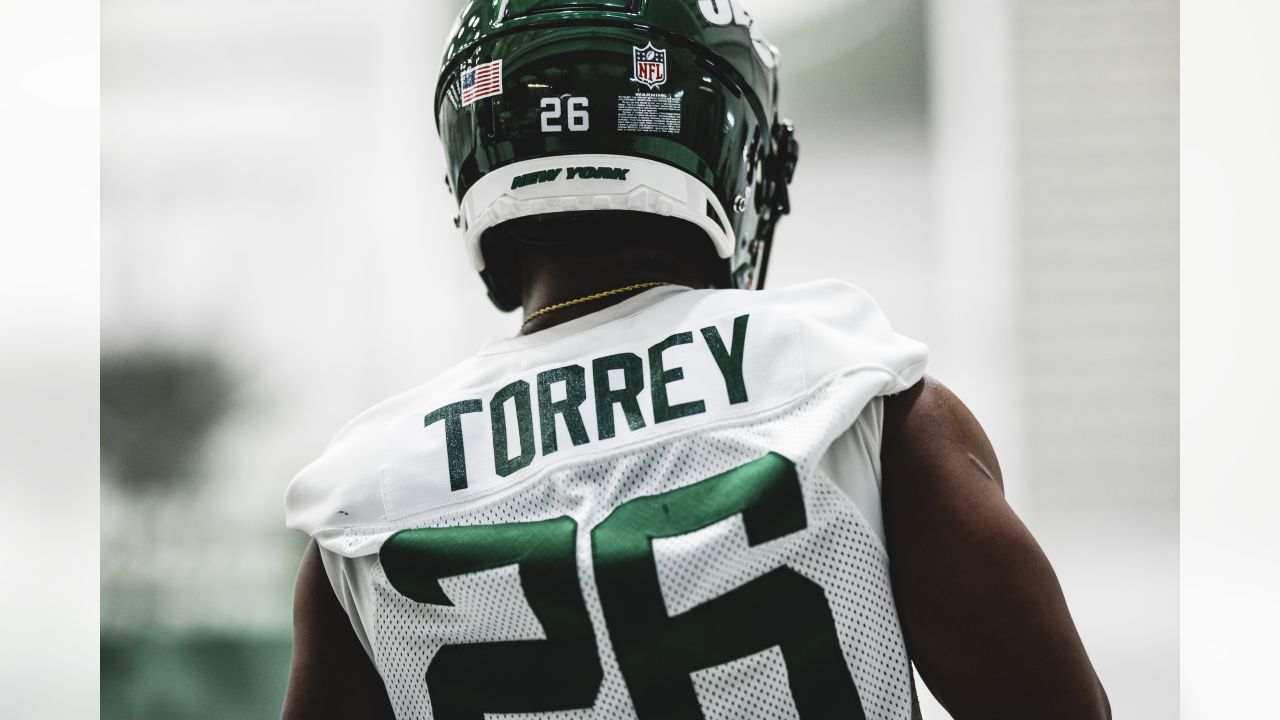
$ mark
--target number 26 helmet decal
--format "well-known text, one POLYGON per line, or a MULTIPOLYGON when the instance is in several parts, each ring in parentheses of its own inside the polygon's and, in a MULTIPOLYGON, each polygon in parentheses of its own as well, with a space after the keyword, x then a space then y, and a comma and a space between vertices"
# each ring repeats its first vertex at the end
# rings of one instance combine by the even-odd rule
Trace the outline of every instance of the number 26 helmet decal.
POLYGON ((792 126, 777 113, 777 52, 737 0, 470 0, 462 10, 449 37, 435 95, 436 118, 447 161, 447 181, 460 206, 459 217, 472 263, 485 281, 494 304, 507 311, 520 306, 514 292, 494 276, 495 255, 505 251, 493 230, 509 220, 552 213, 603 210, 648 212, 689 221, 703 230, 726 267, 725 284, 742 288, 762 287, 773 232, 779 217, 789 211, 788 189, 799 152, 792 126))

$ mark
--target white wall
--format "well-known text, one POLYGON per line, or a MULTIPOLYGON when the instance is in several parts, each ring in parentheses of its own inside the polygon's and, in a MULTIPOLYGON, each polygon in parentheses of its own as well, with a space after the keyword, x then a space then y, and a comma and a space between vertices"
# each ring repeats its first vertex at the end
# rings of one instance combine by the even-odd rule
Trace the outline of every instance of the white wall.
POLYGON ((1117 717, 1176 718, 1178 658, 1178 199, 1178 3, 1174 0, 1143 0, 1102 4, 1080 0, 1037 0, 1016 5, 1017 113, 1019 196, 1017 203, 1022 294, 1020 331, 1026 391, 1029 471, 1034 477, 1032 503, 1038 531, 1059 572, 1100 673, 1109 684, 1117 717))

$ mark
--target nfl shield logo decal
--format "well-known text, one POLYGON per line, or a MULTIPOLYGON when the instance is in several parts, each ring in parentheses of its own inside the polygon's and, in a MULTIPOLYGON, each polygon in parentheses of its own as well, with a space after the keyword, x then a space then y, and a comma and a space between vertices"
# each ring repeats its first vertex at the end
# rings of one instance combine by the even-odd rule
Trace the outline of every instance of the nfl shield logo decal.
POLYGON ((645 85, 651 89, 655 88, 666 82, 667 76, 667 52, 656 48, 650 43, 643 48, 633 47, 634 63, 634 76, 631 80, 645 85))

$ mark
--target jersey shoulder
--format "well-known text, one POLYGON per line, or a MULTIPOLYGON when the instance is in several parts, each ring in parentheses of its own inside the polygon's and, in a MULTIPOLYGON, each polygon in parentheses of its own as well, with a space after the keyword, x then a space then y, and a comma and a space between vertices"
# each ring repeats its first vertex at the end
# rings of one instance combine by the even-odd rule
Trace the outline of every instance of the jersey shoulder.
POLYGON ((872 296, 860 287, 842 280, 826 279, 758 293, 763 296, 774 296, 772 302, 787 307, 801 331, 806 348, 805 359, 807 370, 818 384, 833 375, 864 370, 879 370, 893 377, 883 394, 892 394, 908 388, 922 377, 929 353, 928 347, 920 342, 897 332, 887 316, 872 296))

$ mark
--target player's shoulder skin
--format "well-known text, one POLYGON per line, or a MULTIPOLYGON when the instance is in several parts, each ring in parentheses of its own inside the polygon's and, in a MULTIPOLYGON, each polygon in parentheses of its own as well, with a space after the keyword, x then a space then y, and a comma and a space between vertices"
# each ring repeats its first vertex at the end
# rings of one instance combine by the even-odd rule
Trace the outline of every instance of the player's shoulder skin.
POLYGON ((923 680, 956 720, 1021 718, 1086 720, 1112 717, 1108 699, 1081 642, 1053 568, 1033 537, 1006 502, 997 458, 979 422, 950 390, 930 377, 904 392, 886 399, 882 443, 882 501, 892 583, 908 650, 923 680))
POLYGON ((362 718, 370 720, 394 720, 394 715, 381 677, 361 645, 327 578, 315 540, 307 546, 299 571, 294 596, 293 650, 290 677, 282 714, 283 720, 311 720, 331 718, 362 718))

